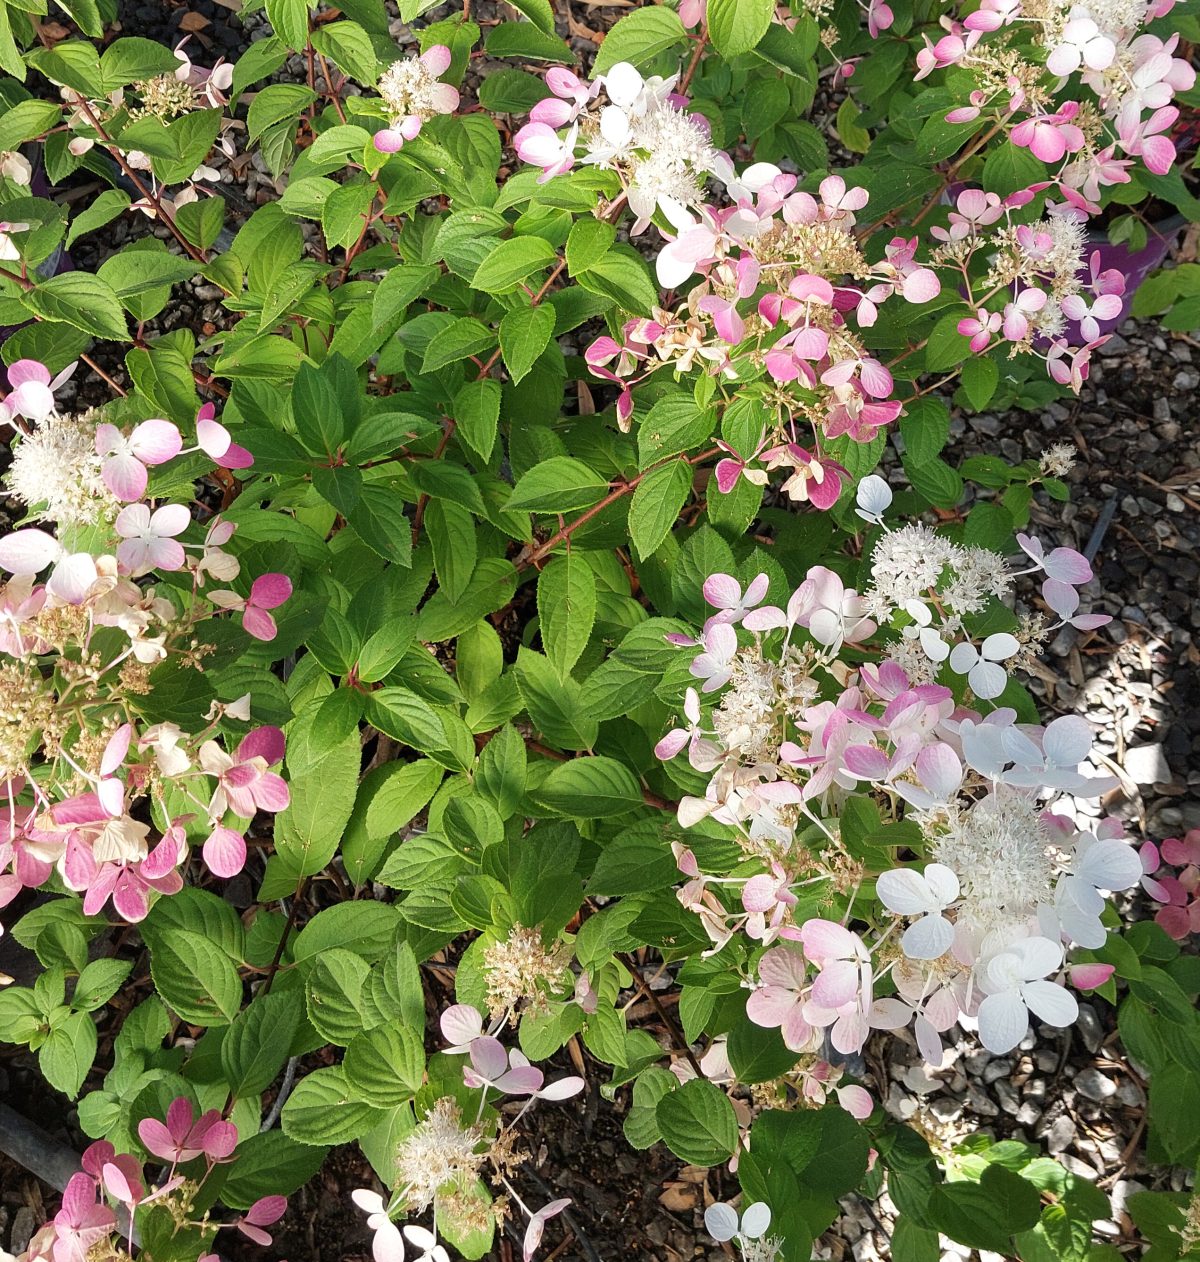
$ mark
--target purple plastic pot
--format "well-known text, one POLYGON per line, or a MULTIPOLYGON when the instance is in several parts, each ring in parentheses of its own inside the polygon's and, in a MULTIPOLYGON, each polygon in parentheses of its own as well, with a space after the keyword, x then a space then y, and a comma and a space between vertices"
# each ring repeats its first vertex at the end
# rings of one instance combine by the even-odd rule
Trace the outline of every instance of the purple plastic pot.
MULTIPOLYGON (((1148 276, 1162 265, 1186 224, 1182 215, 1175 215, 1149 228, 1147 244, 1141 250, 1131 251, 1127 245, 1110 243, 1103 232, 1093 235, 1092 252, 1099 251, 1100 257, 1098 271, 1117 269, 1125 277, 1126 285, 1119 314, 1111 319, 1098 321, 1100 335, 1111 334, 1129 315, 1135 293, 1148 276)), ((1080 345, 1083 340, 1077 323, 1070 322, 1065 333, 1072 345, 1080 345)), ((1083 270, 1079 275, 1084 279, 1089 278, 1089 270, 1083 270)))

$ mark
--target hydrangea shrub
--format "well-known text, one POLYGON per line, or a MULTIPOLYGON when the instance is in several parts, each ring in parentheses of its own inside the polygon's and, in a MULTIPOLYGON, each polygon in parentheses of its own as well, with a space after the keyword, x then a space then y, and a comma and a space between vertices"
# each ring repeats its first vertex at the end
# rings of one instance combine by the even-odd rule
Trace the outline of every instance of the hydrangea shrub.
MULTIPOLYGON (((1030 530, 1033 503, 1068 499, 1069 443, 1021 463, 953 452, 951 410, 1038 408, 1081 389, 1093 356, 1130 309, 1185 330, 1200 322, 1194 263, 1141 279, 1127 257, 1200 215, 1193 189, 1196 2, 697 0, 631 7, 580 64, 551 0, 521 0, 485 31, 464 6, 434 22, 430 0, 311 10, 304 0, 265 0, 270 31, 230 64, 112 30, 112 0, 64 1, 48 38, 45 3, 0 3, 0 285, 9 529, 0 542, 0 906, 39 969, 0 991, 0 1034, 28 1050, 94 1142, 23 1258, 63 1261, 135 1249, 158 1262, 215 1257, 225 1229, 261 1244, 333 1146, 356 1141, 379 1180, 352 1193, 377 1261, 489 1257, 506 1225, 531 1260, 571 1204, 531 1202, 521 1174, 529 1109, 553 1110, 566 1127, 581 1091, 620 1101, 628 1143, 735 1176, 741 1200, 707 1204, 707 1231, 748 1259, 807 1260, 846 1196, 891 1197, 896 1260, 938 1259, 940 1237, 1007 1257, 1103 1262, 1122 1256, 1092 1235, 1110 1203, 1094 1186, 1026 1143, 936 1145, 883 1109, 863 1056, 873 1040, 902 1039, 934 1070, 962 1036, 1001 1056, 1076 1021, 1080 992, 1112 1007, 1123 1046, 1151 1083, 1145 1159, 1194 1166, 1200 1151, 1196 837, 1136 841, 1100 805, 1117 786, 1082 717, 1041 712, 1023 682, 1054 635, 1090 636, 1106 623, 1089 558, 1030 530), (163 321, 180 286, 199 279, 220 294, 221 319, 200 330, 163 321), (249 210, 232 197, 230 175, 248 160, 271 177, 275 195, 249 210), (122 215, 140 229, 93 270, 71 265, 122 215), (1155 913, 1125 927, 1118 910, 1140 889, 1155 913), (657 1014, 650 1028, 629 1020, 639 994, 657 1014)), ((1152 1262, 1200 1256, 1200 1205, 1183 1194, 1142 1193, 1128 1207, 1152 1262)))

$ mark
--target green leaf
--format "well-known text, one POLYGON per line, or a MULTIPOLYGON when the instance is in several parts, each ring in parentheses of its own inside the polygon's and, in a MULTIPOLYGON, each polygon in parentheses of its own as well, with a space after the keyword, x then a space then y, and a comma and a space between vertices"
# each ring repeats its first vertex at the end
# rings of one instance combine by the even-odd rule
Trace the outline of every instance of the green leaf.
POLYGON ((468 447, 485 462, 490 459, 496 440, 502 395, 500 383, 490 378, 466 383, 454 398, 454 416, 457 423, 457 434, 468 447))
POLYGON ((664 1141, 675 1155, 692 1165, 711 1166, 727 1160, 737 1148, 738 1140, 737 1120, 730 1100, 720 1089, 704 1079, 694 1079, 659 1099, 655 1107, 655 1116, 664 1141))
POLYGON ((638 485, 631 502, 628 520, 629 533, 639 560, 644 560, 656 550, 678 521, 680 512, 692 487, 692 467, 686 460, 679 459, 650 470, 638 485))
POLYGON ((586 749, 595 742, 598 730, 597 720, 583 708, 580 685, 572 677, 563 681, 545 656, 523 648, 518 653, 515 675, 522 701, 534 725, 551 744, 567 749, 586 749))
POLYGON ((511 0, 512 5, 529 19, 544 33, 549 36, 555 36, 554 12, 550 0, 511 0))
POLYGON ((994 359, 981 355, 977 355, 964 362, 961 377, 962 387, 973 408, 977 411, 984 409, 992 399, 999 381, 999 367, 994 359))
POLYGON ((900 419, 900 432, 904 440, 905 458, 914 465, 926 464, 937 457, 944 448, 949 438, 950 428, 950 414, 945 404, 939 400, 931 398, 918 398, 909 403, 900 419))
POLYGON ((709 408, 700 408, 689 393, 674 393, 659 399, 639 425, 638 436, 639 466, 643 468, 666 457, 696 448, 708 441, 716 426, 716 412, 709 408))
POLYGON ((637 66, 645 65, 660 53, 687 39, 687 31, 675 12, 663 6, 647 6, 620 18, 608 32, 595 59, 593 75, 603 74, 619 62, 627 61, 637 66))
POLYGON ((312 46, 323 54, 349 76, 366 85, 372 85, 377 81, 378 60, 369 34, 354 21, 335 21, 320 26, 312 35, 312 46))
POLYGON ((33 289, 22 294, 21 301, 33 313, 51 321, 64 322, 102 339, 129 341, 125 315, 111 286, 99 277, 83 272, 70 272, 58 275, 40 283, 33 289))
POLYGON ((370 1104, 385 1108, 401 1104, 413 1098, 421 1088, 425 1067, 425 1055, 421 1040, 408 1026, 389 1022, 356 1035, 348 1045, 343 1064, 346 1080, 355 1095, 370 1104))
POLYGON ((295 53, 303 51, 308 42, 308 6, 305 0, 265 0, 267 15, 273 29, 295 53))
POLYGON ((403 501, 394 488, 384 483, 367 483, 362 488, 356 505, 345 517, 363 541, 375 552, 386 560, 407 568, 412 562, 412 542, 411 523, 405 514, 403 501))
POLYGON ((256 1097, 272 1083, 287 1059, 299 1026, 301 1014, 295 995, 270 993, 259 996, 234 1018, 221 1043, 220 1053, 222 1070, 231 1093, 238 1097, 256 1097))
POLYGON ((413 819, 432 797, 444 775, 443 767, 428 759, 419 759, 410 763, 390 762, 374 769, 363 779, 342 843, 342 855, 349 878, 358 885, 372 875, 385 850, 389 839, 413 819))
POLYGON ((246 1210, 257 1200, 268 1194, 290 1195, 315 1175, 323 1163, 326 1153, 324 1148, 297 1143, 278 1129, 251 1135, 238 1144, 236 1162, 229 1168, 220 1190, 221 1202, 234 1209, 246 1210))
POLYGON ((513 57, 523 59, 568 63, 574 60, 570 51, 562 40, 541 30, 534 23, 501 22, 491 30, 485 41, 485 51, 493 58, 513 57))
POLYGON ((98 959, 86 964, 77 981, 70 1005, 78 1011, 92 1011, 104 1005, 118 990, 133 967, 129 961, 107 959, 98 959))
POLYGON ((519 478, 504 508, 541 512, 565 512, 589 507, 602 498, 609 488, 608 483, 581 461, 565 456, 555 456, 536 465, 519 478))
MULTIPOLYGON (((275 818, 275 845, 297 875, 311 875, 323 869, 334 853, 353 808, 358 785, 361 750, 357 729, 336 744, 323 748, 314 761, 294 770, 293 755, 299 753, 290 732, 287 760, 290 774, 290 805, 275 818)), ((309 725, 316 716, 316 708, 307 711, 309 725)))
POLYGON ((348 249, 360 239, 366 229, 374 196, 374 187, 366 183, 348 183, 336 186, 324 201, 321 211, 321 226, 327 243, 331 248, 338 247, 348 249))
POLYGON ((467 587, 475 567, 477 556, 476 525, 471 513, 460 504, 447 499, 438 498, 430 500, 426 507, 425 526, 433 550, 434 566, 439 584, 451 602, 457 601, 467 587))
POLYGON ((429 265, 402 265, 389 269, 375 290, 372 309, 373 322, 380 326, 388 323, 414 300, 428 291, 441 274, 440 269, 429 265))
MULTIPOLYGON (((636 315, 649 315, 659 303, 659 291, 643 258, 628 245, 617 244, 577 277, 581 286, 590 292, 613 300, 625 310, 636 315)), ((670 13, 664 8, 643 11, 647 13, 670 13)), ((613 37, 611 32, 605 42, 605 48, 613 37)))
POLYGON ((381 1119, 383 1111, 357 1099, 345 1076, 342 1065, 315 1070, 300 1081, 283 1108, 281 1122, 283 1134, 302 1144, 334 1145, 357 1139, 381 1119))
POLYGON ((42 136, 62 120, 62 107, 57 103, 30 98, 9 106, 0 118, 0 152, 14 151, 26 142, 42 136))
POLYGON ((487 255, 476 270, 471 282, 473 288, 492 294, 509 292, 518 288, 529 275, 557 261, 557 254, 547 241, 537 236, 517 236, 501 242, 487 255))
POLYGON ((228 1025, 240 1009, 242 994, 241 981, 230 957, 210 939, 194 932, 172 927, 168 932, 157 935, 151 950, 151 973, 156 987, 164 1002, 186 1022, 207 1026, 228 1025))
POLYGON ((947 508, 956 507, 961 498, 963 489, 962 479, 959 472, 937 457, 920 462, 913 461, 906 453, 902 458, 902 464, 914 489, 932 505, 947 508))
POLYGON ((442 331, 427 347, 421 367, 422 373, 430 373, 448 365, 490 350, 496 344, 496 334, 474 317, 460 317, 442 331))
POLYGON ((305 988, 308 1016, 317 1030, 327 1041, 346 1047, 364 1025, 361 995, 370 967, 363 958, 351 951, 336 948, 321 953, 306 979, 305 988))
POLYGON ((499 340, 505 364, 514 383, 520 382, 529 372, 549 343, 554 331, 556 320, 553 308, 546 306, 518 307, 506 313, 499 326, 499 340))
POLYGON ((574 222, 567 240, 565 252, 569 274, 574 277, 589 269, 606 255, 615 242, 616 230, 611 224, 593 217, 584 217, 574 222))
POLYGON ((622 814, 642 805, 643 800, 640 788, 634 776, 622 762, 604 756, 571 759, 554 767, 534 793, 539 804, 555 814, 585 819, 622 814))
POLYGON ((770 25, 775 11, 774 0, 709 0, 707 12, 708 29, 714 46, 724 57, 733 57, 749 51, 757 45, 770 25))
POLYGON ((570 553, 551 561, 538 577, 537 601, 541 634, 545 653, 561 677, 567 677, 588 643, 595 620, 597 604, 596 582, 594 573, 586 563, 570 553))
POLYGON ((633 835, 609 842, 602 851, 587 887, 589 896, 614 897, 663 889, 674 884, 678 878, 678 870, 672 851, 662 839, 648 840, 642 836, 633 835))
POLYGON ((49 1084, 73 1099, 77 1097, 94 1059, 97 1047, 96 1028, 90 1016, 83 1012, 73 1012, 56 1022, 39 1050, 39 1068, 49 1084))
POLYGON ((931 331, 925 349, 925 369, 930 372, 941 372, 963 363, 971 353, 968 339, 965 335, 958 332, 958 325, 962 317, 961 311, 941 316, 931 331))
POLYGON ((1040 1211, 1040 1198, 1036 1187, 999 1164, 989 1164, 978 1182, 962 1181, 941 1184, 934 1189, 928 1208, 929 1219, 937 1229, 962 1244, 1007 1255, 1012 1253, 1012 1236, 1032 1228, 1037 1223, 1040 1211))

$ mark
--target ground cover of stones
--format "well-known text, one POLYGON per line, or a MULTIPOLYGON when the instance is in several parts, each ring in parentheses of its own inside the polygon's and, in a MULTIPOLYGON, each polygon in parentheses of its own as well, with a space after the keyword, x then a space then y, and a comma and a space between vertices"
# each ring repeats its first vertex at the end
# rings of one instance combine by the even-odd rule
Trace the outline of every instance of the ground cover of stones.
MULTIPOLYGON (((1051 404, 1042 411, 953 417, 949 460, 987 451, 1017 463, 1060 441, 1077 449, 1068 505, 1037 498, 1032 521, 1047 543, 1077 547, 1093 558, 1096 578, 1083 595, 1115 621, 1094 634, 1060 633, 1032 687, 1047 715, 1083 713, 1099 733, 1099 749, 1122 784, 1102 806, 1125 820, 1134 837, 1160 839, 1200 825, 1200 341, 1131 319, 1099 351, 1080 398, 1051 404)), ((937 1152, 981 1131, 1043 1148, 1109 1194, 1113 1213, 1096 1231, 1132 1259, 1142 1251, 1123 1206, 1137 1189, 1188 1187, 1187 1172, 1145 1165, 1141 1154, 1146 1102, 1144 1074, 1125 1055, 1116 1035, 1114 1009, 1099 999, 1082 1003, 1078 1025, 1066 1031, 1037 1027, 1013 1054, 996 1058, 968 1040, 949 1050, 943 1070, 931 1074, 904 1035, 885 1034, 867 1047, 868 1085, 891 1115, 921 1129, 937 1152)), ((657 1262, 730 1256, 707 1237, 700 1220, 705 1205, 736 1191, 736 1181, 721 1171, 686 1168, 660 1147, 643 1154, 630 1150, 620 1130, 628 1092, 610 1104, 598 1094, 602 1070, 593 1066, 587 1093, 551 1115, 530 1114, 523 1182, 534 1201, 568 1195, 575 1201, 542 1252, 557 1262, 606 1262, 619 1257, 657 1262)), ((374 1177, 354 1145, 334 1149, 321 1173, 295 1195, 271 1251, 232 1249, 228 1257, 287 1258, 294 1262, 366 1262, 370 1237, 348 1194, 374 1177)), ((260 15, 237 16, 237 0, 199 0, 177 7, 158 0, 125 0, 121 18, 125 31, 173 44, 189 33, 194 61, 232 57, 267 30, 260 15)), ((84 1145, 72 1109, 39 1086, 28 1059, 7 1048, 0 1052, 0 1096, 21 1108, 54 1139, 78 1150, 84 1145)), ((887 1194, 873 1204, 852 1197, 817 1249, 821 1259, 890 1262, 887 1194)), ((18 1254, 58 1194, 0 1156, 0 1246, 18 1254)), ((222 164, 220 190, 235 217, 281 192, 255 154, 222 164)), ((153 331, 186 325, 205 336, 223 325, 219 292, 200 281, 182 288, 153 331)), ((572 0, 561 31, 585 58, 595 53, 596 38, 630 6, 630 0, 572 0)), ((130 237, 155 229, 128 218, 74 248, 75 266, 92 269, 130 237)), ((520 1241, 512 1231, 500 1238, 492 1257, 507 1262, 520 1256, 520 1241)), ((492 0, 476 0, 471 16, 486 26, 506 7, 492 0)), ((670 980, 648 959, 644 978, 670 1002, 670 980)), ((643 1000, 630 1007, 630 1021, 655 1029, 655 1011, 643 1000)), ((1141 894, 1124 900, 1126 918, 1141 919, 1152 911, 1141 894)), ((85 379, 79 385, 79 404, 105 401, 85 379)), ((900 485, 904 477, 893 447, 884 471, 900 485)), ((1195 261, 1196 237, 1185 237, 1175 257, 1195 261)), ((304 65, 297 58, 279 77, 303 79, 304 65)), ((414 41, 399 21, 392 32, 403 47, 414 41)), ((981 1256, 947 1245, 945 1260, 981 1256)), ((121 379, 117 360, 105 366, 121 379)))

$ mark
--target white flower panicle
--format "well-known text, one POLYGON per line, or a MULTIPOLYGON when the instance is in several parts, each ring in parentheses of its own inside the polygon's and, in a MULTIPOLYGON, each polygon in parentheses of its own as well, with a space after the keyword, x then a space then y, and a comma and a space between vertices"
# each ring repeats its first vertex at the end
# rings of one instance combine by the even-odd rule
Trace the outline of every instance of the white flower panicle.
POLYGON ((95 448, 95 425, 87 414, 79 417, 50 415, 29 434, 16 443, 6 480, 9 492, 29 509, 38 511, 38 515, 64 526, 97 524, 114 520, 120 504, 101 478, 102 461, 95 448))
POLYGON ((414 57, 394 61, 383 74, 379 82, 379 94, 389 114, 396 120, 412 117, 426 121, 443 112, 442 100, 445 95, 445 85, 440 83, 436 63, 432 68, 424 59, 414 57))

